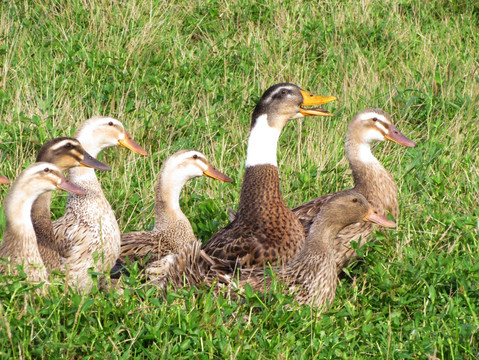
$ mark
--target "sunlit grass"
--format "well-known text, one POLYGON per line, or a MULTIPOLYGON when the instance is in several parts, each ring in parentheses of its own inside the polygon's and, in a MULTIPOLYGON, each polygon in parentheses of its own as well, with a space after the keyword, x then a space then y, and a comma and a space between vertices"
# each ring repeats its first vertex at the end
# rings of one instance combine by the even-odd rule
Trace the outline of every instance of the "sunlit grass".
MULTIPOLYGON (((277 294, 273 300, 246 294, 242 301, 230 300, 227 294, 216 296, 208 289, 189 289, 169 293, 165 301, 153 286, 138 284, 133 275, 124 294, 95 291, 88 296, 64 288, 61 276, 42 298, 19 278, 7 278, 8 285, 0 287, 0 356, 7 358, 57 357, 75 358, 136 357, 149 358, 423 358, 435 354, 438 358, 471 359, 478 357, 479 260, 478 256, 479 122, 478 5, 463 1, 310 1, 282 3, 258 1, 123 2, 113 1, 35 1, 2 1, 0 10, 0 173, 12 179, 34 159, 40 146, 54 136, 70 135, 88 117, 99 114, 120 118, 136 141, 150 152, 148 159, 118 148, 105 151, 100 158, 112 167, 111 173, 97 173, 123 231, 146 229, 153 225, 154 184, 163 160, 181 148, 200 149, 217 168, 235 179, 233 185, 202 178, 189 182, 182 194, 181 204, 198 237, 205 241, 227 221, 227 208, 238 204, 251 111, 264 90, 275 83, 288 80, 314 93, 337 96, 339 100, 325 106, 337 116, 325 119, 311 118, 290 121, 280 139, 278 154, 283 196, 291 207, 323 194, 351 187, 352 183, 343 145, 348 121, 363 108, 380 107, 392 114, 398 128, 419 145, 408 150, 392 143, 378 144, 373 151, 398 182, 401 213, 397 230, 378 234, 379 242, 362 249, 363 261, 348 268, 331 309, 321 316, 307 306, 290 310, 292 298, 277 294)), ((52 210, 54 218, 61 216, 67 195, 56 193, 52 210)), ((1 186, 0 195, 3 199, 9 187, 1 186)), ((2 232, 5 218, 0 214, 2 232)))

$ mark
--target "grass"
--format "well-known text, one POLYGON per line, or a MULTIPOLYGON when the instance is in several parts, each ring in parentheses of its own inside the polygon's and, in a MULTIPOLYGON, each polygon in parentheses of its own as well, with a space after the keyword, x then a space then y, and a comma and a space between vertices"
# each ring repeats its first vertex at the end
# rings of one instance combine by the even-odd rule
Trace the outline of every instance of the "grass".
MULTIPOLYGON (((123 232, 152 227, 153 187, 163 160, 181 148, 198 148, 220 169, 235 180, 233 186, 202 178, 188 183, 182 195, 182 208, 203 242, 227 222, 227 207, 238 203, 251 111, 265 88, 282 80, 295 83, 314 93, 337 96, 340 100, 327 106, 336 116, 330 119, 308 119, 290 122, 281 136, 278 155, 284 199, 291 207, 317 196, 349 187, 352 183, 342 144, 348 120, 365 107, 380 107, 392 114, 399 129, 419 144, 417 148, 405 149, 390 143, 378 145, 373 151, 394 176, 399 186, 401 213, 397 230, 378 234, 380 242, 362 249, 363 261, 348 268, 331 309, 321 316, 308 306, 294 307, 291 297, 273 294, 273 299, 246 292, 244 301, 229 300, 227 296, 215 296, 207 289, 187 289, 170 293, 164 301, 153 287, 137 284, 133 274, 129 281, 132 289, 122 295, 94 290, 87 295, 65 288, 60 277, 44 297, 39 296, 19 277, 2 279, 8 283, 0 288, 0 356, 4 358, 298 358, 473 359, 479 357, 479 258, 478 254, 479 122, 479 6, 473 2, 440 0, 283 2, 257 1, 208 1, 148 2, 31 0, 22 2, 4 1, 0 5, 0 173, 12 179, 33 160, 40 146, 53 137, 69 135, 86 119, 95 114, 111 115, 123 121, 135 140, 152 154, 146 159, 122 149, 109 149, 100 158, 114 169, 109 173, 97 173, 123 232)), ((67 195, 56 193, 52 210, 54 218, 61 216, 67 195)), ((9 187, 1 187, 2 200, 9 187)))

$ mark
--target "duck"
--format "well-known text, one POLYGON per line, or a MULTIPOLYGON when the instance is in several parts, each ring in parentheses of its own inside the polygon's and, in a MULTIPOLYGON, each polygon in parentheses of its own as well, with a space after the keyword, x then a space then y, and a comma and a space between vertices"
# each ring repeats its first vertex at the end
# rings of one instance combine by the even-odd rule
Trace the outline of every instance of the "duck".
MULTIPOLYGON (((416 147, 415 143, 404 135, 395 127, 391 116, 382 109, 374 108, 369 108, 359 112, 349 123, 345 144, 346 153, 354 180, 353 190, 363 195, 380 214, 385 216, 389 213, 396 219, 399 214, 397 183, 392 176, 372 153, 371 148, 372 143, 388 140, 406 147, 416 147)), ((351 242, 356 241, 360 247, 367 242, 375 226, 369 222, 361 222, 347 226, 341 230, 335 240, 335 256, 338 272, 353 261, 357 252, 351 247, 351 242)), ((311 231, 311 227, 321 209, 335 194, 333 193, 320 196, 294 208, 293 213, 299 218, 306 235, 311 231)))
MULTIPOLYGON (((113 211, 102 190, 93 168, 81 167, 75 167, 68 170, 70 180, 85 190, 87 194, 82 197, 72 194, 68 197, 64 215, 53 223, 55 241, 65 256, 62 260, 66 268, 69 283, 78 289, 88 291, 92 284, 87 269, 93 268, 95 272, 108 273, 120 254, 121 235, 119 227, 113 211)), ((112 146, 119 145, 141 155, 147 155, 146 151, 131 138, 120 121, 111 117, 96 116, 83 123, 74 136, 91 156, 96 158, 101 150, 112 146)), ((100 285, 104 285, 103 279, 100 285)))
POLYGON ((273 278, 283 283, 288 293, 293 294, 295 301, 300 305, 309 305, 315 307, 321 307, 332 304, 335 297, 338 277, 336 267, 334 242, 337 235, 344 227, 354 223, 369 222, 378 224, 385 227, 396 227, 395 223, 384 216, 371 206, 364 196, 354 190, 350 190, 333 195, 316 216, 314 220, 303 247, 294 259, 283 266, 272 267, 271 272, 266 268, 241 269, 238 286, 242 288, 248 283, 253 290, 268 292, 271 288, 273 278))
POLYGON ((188 244, 196 239, 193 229, 189 221, 180 208, 179 199, 181 191, 188 180, 198 177, 205 176, 224 182, 232 182, 231 178, 217 170, 207 159, 205 155, 195 150, 180 150, 168 158, 161 168, 156 187, 155 196, 155 225, 151 231, 142 231, 125 233, 121 235, 121 253, 114 271, 126 264, 126 259, 139 261, 146 268, 146 272, 149 278, 161 276, 161 259, 170 254, 177 253, 188 244))
MULTIPOLYGON (((71 183, 64 177, 59 168, 52 164, 45 162, 38 162, 31 165, 21 172, 6 195, 4 209, 6 221, 6 227, 0 247, 0 257, 10 259, 10 271, 16 274, 16 265, 23 265, 29 281, 39 282, 48 280, 48 274, 39 251, 36 237, 31 218, 31 209, 34 202, 41 194, 58 189, 62 189, 80 196, 86 194, 83 190, 71 183)), ((9 267, 5 265, 1 267, 4 272, 9 267)))
MULTIPOLYGON (((42 146, 37 155, 36 162, 48 162, 55 165, 63 172, 73 167, 80 166, 90 167, 102 171, 108 171, 112 169, 109 166, 99 161, 86 152, 78 140, 70 137, 59 137, 51 140, 42 146)), ((50 212, 50 208, 52 192, 46 192, 38 196, 39 197, 33 203, 31 215, 33 225, 37 239, 39 250, 45 265, 50 271, 56 270, 60 271, 64 270, 62 262, 62 255, 61 250, 55 241, 54 236, 50 212)))
POLYGON ((319 108, 310 108, 336 100, 336 97, 314 95, 291 83, 279 83, 267 89, 258 102, 253 112, 248 142, 244 176, 241 191, 239 207, 236 218, 207 241, 203 248, 208 255, 229 261, 233 271, 236 266, 258 266, 266 262, 287 261, 293 258, 302 246, 305 239, 304 232, 300 222, 286 205, 282 197, 279 182, 279 174, 277 160, 277 146, 280 133, 289 120, 311 116, 333 116, 329 111, 319 108))
POLYGON ((9 184, 10 182, 7 178, 1 175, 0 176, 0 184, 9 184))

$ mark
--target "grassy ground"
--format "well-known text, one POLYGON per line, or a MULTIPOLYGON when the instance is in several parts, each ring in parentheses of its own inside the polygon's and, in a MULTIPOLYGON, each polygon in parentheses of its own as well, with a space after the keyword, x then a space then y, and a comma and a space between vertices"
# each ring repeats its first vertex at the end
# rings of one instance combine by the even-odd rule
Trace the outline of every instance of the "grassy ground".
MULTIPOLYGON (((154 289, 129 279, 133 290, 121 295, 95 291, 89 295, 81 295, 59 283, 40 298, 18 277, 0 288, 0 356, 6 358, 132 358, 300 358, 473 359, 479 357, 479 234, 478 190, 479 186, 479 6, 470 1, 305 1, 301 2, 235 1, 69 1, 4 1, 0 5, 0 173, 12 179, 35 158, 39 146, 55 136, 71 135, 81 122, 96 113, 120 118, 136 140, 152 154, 144 159, 118 147, 104 152, 101 159, 112 166, 113 172, 99 174, 105 193, 116 212, 121 229, 128 231, 152 227, 153 188, 162 160, 177 150, 191 147, 202 151, 218 168, 236 180, 233 185, 201 179, 190 182, 183 193, 182 205, 198 236, 204 241, 227 222, 226 208, 238 203, 251 111, 264 90, 274 83, 286 81, 295 83, 312 92, 340 98, 327 106, 336 117, 290 122, 280 138, 279 154, 282 194, 291 207, 316 196, 349 187, 352 182, 342 146, 348 119, 365 107, 380 107, 393 114, 398 128, 419 144, 416 149, 405 149, 393 144, 381 144, 373 151, 398 180, 401 212, 398 230, 377 235, 381 242, 363 250, 364 261, 349 268, 340 285, 332 308, 320 317, 309 307, 290 308, 291 298, 275 294, 273 301, 247 292, 245 301, 237 302, 214 296, 206 289, 170 292, 165 302, 154 289)), ((61 216, 66 196, 57 193, 52 209, 55 217, 61 216)), ((0 188, 2 200, 9 187, 0 188)))

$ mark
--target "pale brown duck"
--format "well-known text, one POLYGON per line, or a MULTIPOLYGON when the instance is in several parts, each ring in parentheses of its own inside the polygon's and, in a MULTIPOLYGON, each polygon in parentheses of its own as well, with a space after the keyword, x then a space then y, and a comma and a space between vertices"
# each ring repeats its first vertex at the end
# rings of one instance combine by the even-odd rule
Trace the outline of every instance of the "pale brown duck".
MULTIPOLYGON (((353 223, 373 222, 386 227, 395 227, 396 224, 382 215, 369 204, 365 197, 353 190, 349 190, 334 195, 321 209, 314 220, 304 246, 297 255, 295 259, 285 265, 272 268, 276 280, 283 282, 290 293, 294 294, 295 300, 300 304, 307 304, 318 307, 332 303, 335 297, 337 282, 337 272, 335 259, 334 240, 341 229, 353 223)), ((269 291, 273 278, 261 268, 241 269, 239 285, 243 287, 247 282, 254 290, 263 291, 269 291)))
MULTIPOLYGON (((382 216, 389 213, 396 219, 399 213, 398 203, 397 186, 394 179, 371 152, 371 143, 378 141, 390 140, 406 147, 413 147, 417 145, 405 136, 394 126, 390 115, 380 109, 366 109, 357 114, 350 122, 345 143, 346 153, 352 172, 355 185, 353 189, 363 195, 382 216)), ((340 231, 335 241, 335 256, 338 272, 353 260, 356 254, 351 245, 352 241, 358 242, 359 246, 365 245, 375 227, 372 223, 362 222, 345 227, 340 231)), ((335 194, 327 194, 314 199, 293 209, 294 214, 299 218, 307 235, 315 218, 325 204, 335 194)))
MULTIPOLYGON (((68 170, 70 180, 85 190, 87 194, 83 197, 69 194, 64 216, 53 223, 56 244, 60 246, 66 257, 62 260, 67 268, 69 279, 77 288, 89 290, 91 283, 88 269, 93 268, 95 272, 108 273, 120 254, 121 234, 113 210, 104 195, 93 168, 77 167, 68 170)), ((131 138, 120 121, 110 117, 96 116, 86 121, 75 134, 85 150, 91 155, 96 158, 100 151, 108 147, 119 145, 127 148, 138 154, 147 155, 146 151, 135 142, 131 138)))
POLYGON ((289 120, 306 116, 333 116, 328 111, 317 108, 305 108, 301 106, 315 106, 327 103, 337 99, 333 97, 325 97, 313 95, 292 84, 282 83, 270 87, 262 96, 253 112, 246 159, 244 180, 242 184, 239 208, 235 220, 214 235, 204 246, 204 251, 209 255, 229 261, 233 270, 236 265, 245 266, 256 266, 268 262, 275 262, 279 259, 287 261, 293 258, 302 246, 305 238, 303 229, 298 219, 285 204, 280 191, 277 161, 277 144, 281 131, 289 120))
MULTIPOLYGON (((110 167, 97 160, 85 151, 80 143, 77 139, 69 137, 61 137, 50 140, 40 150, 37 156, 36 162, 48 162, 55 165, 63 172, 71 168, 78 166, 84 166, 93 168, 98 170, 109 171, 110 167)), ((36 199, 32 207, 31 217, 38 243, 40 253, 45 265, 50 271, 55 270, 63 270, 62 259, 64 255, 56 242, 55 243, 50 211, 52 192, 45 192, 36 199)))
MULTIPOLYGON (((178 252, 192 241, 197 241, 190 223, 180 208, 179 199, 181 191, 188 180, 198 177, 205 176, 225 182, 233 182, 230 178, 214 168, 202 153, 194 150, 182 150, 167 158, 160 172, 156 188, 155 207, 155 225, 151 231, 144 231, 125 233, 121 235, 121 254, 116 264, 122 266, 126 264, 126 256, 131 260, 140 261, 146 268, 146 272, 149 278, 161 276, 163 267, 160 260, 167 255, 178 252), (149 257, 147 262, 145 257, 149 257)), ((117 265, 115 271, 119 270, 117 265)))
POLYGON ((69 182, 55 165, 43 162, 39 162, 31 165, 20 174, 16 179, 6 197, 4 209, 6 220, 6 227, 0 247, 0 257, 9 259, 11 266, 9 272, 16 273, 15 265, 19 264, 24 266, 24 270, 27 274, 27 279, 33 281, 48 281, 48 274, 39 251, 36 238, 31 219, 31 210, 33 203, 38 196, 47 191, 52 191, 56 189, 61 189, 81 195, 85 193, 83 190, 69 182))

